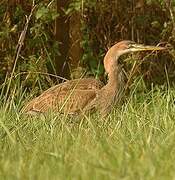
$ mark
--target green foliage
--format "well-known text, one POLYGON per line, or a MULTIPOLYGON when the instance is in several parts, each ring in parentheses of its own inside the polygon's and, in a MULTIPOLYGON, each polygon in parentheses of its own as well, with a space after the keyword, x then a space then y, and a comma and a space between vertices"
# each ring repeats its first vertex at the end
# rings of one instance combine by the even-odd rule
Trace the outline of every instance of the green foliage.
POLYGON ((97 56, 94 56, 93 51, 89 43, 89 33, 91 32, 89 32, 87 27, 83 24, 83 21, 82 24, 82 29, 83 35, 83 39, 81 43, 82 48, 84 49, 84 53, 82 59, 82 64, 87 64, 89 66, 89 70, 93 75, 94 76, 98 78, 103 75, 104 71, 104 68, 102 63, 100 62, 102 62, 103 52, 101 51, 102 52, 98 54, 98 58, 97 56))
MULTIPOLYGON (((153 0, 147 1, 143 4, 137 1, 130 3, 121 0, 117 1, 113 0, 109 3, 109 1, 106 0, 102 1, 97 1, 94 7, 89 4, 91 3, 85 5, 84 11, 83 26, 83 30, 85 33, 83 43, 83 48, 85 52, 83 60, 85 62, 90 66, 90 69, 97 69, 98 64, 103 65, 102 60, 104 55, 108 48, 112 46, 114 43, 124 39, 128 39, 138 41, 141 43, 150 44, 154 44, 158 43, 169 44, 173 49, 175 46, 175 40, 173 27, 174 22, 170 14, 170 9, 174 13, 173 7, 173 3, 169 4, 165 3, 165 1, 153 0), (92 59, 93 63, 90 63, 92 59)), ((153 56, 144 54, 136 55, 135 58, 138 59, 137 64, 138 64, 136 72, 133 73, 134 77, 132 78, 137 78, 139 76, 143 76, 149 88, 152 83, 157 84, 163 84, 167 82, 167 75, 171 80, 171 84, 174 80, 170 77, 175 77, 175 66, 174 55, 170 52, 162 53, 157 56, 153 56), (141 59, 144 59, 143 63, 140 63, 141 59), (167 74, 165 73, 165 67, 167 68, 167 74)), ((123 66, 128 77, 130 76, 130 72, 136 61, 132 61, 132 65, 126 61, 119 61, 123 66)))
POLYGON ((87 8, 91 7, 91 8, 95 6, 97 2, 96 0, 84 0, 86 1, 82 0, 75 0, 71 2, 70 2, 68 7, 65 11, 67 15, 69 15, 73 13, 75 11, 82 12, 83 14, 83 10, 84 12, 87 8))
POLYGON ((35 179, 39 180, 54 179, 81 179, 85 180, 94 179, 100 180, 103 179, 107 180, 112 179, 126 179, 133 180, 138 179, 151 180, 166 180, 173 179, 175 175, 175 140, 175 124, 174 120, 175 116, 174 100, 175 90, 164 90, 156 88, 147 93, 137 93, 137 82, 135 87, 128 98, 125 104, 112 112, 104 121, 98 115, 94 115, 84 118, 70 118, 58 115, 48 114, 47 116, 29 117, 21 115, 18 111, 20 102, 9 102, 11 105, 11 110, 6 111, 2 105, 0 111, 0 179, 35 179))
MULTIPOLYGON (((144 4, 140 4, 136 1, 132 3, 130 1, 114 0, 109 1, 107 0, 100 1, 92 0, 76 0, 70 2, 67 9, 64 10, 68 21, 70 16, 76 11, 80 13, 82 18, 82 32, 83 36, 81 44, 84 51, 81 63, 88 68, 88 71, 95 76, 100 77, 104 75, 103 58, 107 49, 117 41, 124 39, 132 39, 147 44, 155 44, 161 42, 169 43, 173 48, 175 45, 175 40, 173 28, 174 27, 173 20, 170 13, 170 9, 174 14, 174 0, 171 4, 167 4, 164 0, 147 0, 144 4)), ((43 86, 49 82, 48 77, 32 75, 32 72, 37 71, 56 73, 55 72, 54 58, 59 54, 58 43, 54 39, 54 19, 60 15, 56 11, 56 1, 51 2, 47 0, 43 1, 40 0, 36 1, 37 5, 30 22, 22 50, 19 57, 15 73, 17 74, 21 72, 29 72, 30 76, 24 74, 21 78, 22 84, 26 87, 43 86), (33 64, 34 68, 30 68, 33 64), (40 79, 42 82, 38 83, 40 79)), ((9 77, 13 69, 17 46, 21 31, 23 30, 26 19, 25 15, 29 15, 32 5, 32 0, 21 3, 17 3, 13 7, 4 1, 1 3, 0 10, 0 84, 2 84, 6 76, 9 77)), ((161 84, 165 83, 166 79, 165 66, 167 69, 167 73, 173 81, 175 74, 174 55, 174 51, 172 50, 159 56, 150 56, 143 64, 139 66, 138 71, 135 73, 136 79, 138 75, 144 76, 144 80, 148 82, 149 86, 152 82, 161 84)), ((129 76, 133 63, 121 61, 121 63, 125 69, 126 73, 129 76)), ((138 59, 145 58, 142 54, 135 58, 138 59)))
POLYGON ((49 8, 44 5, 45 4, 40 4, 39 8, 38 9, 35 14, 36 20, 39 20, 44 23, 48 23, 56 19, 56 17, 60 16, 59 15, 55 10, 56 9, 47 9, 49 8))
MULTIPOLYGON (((36 72, 42 72, 46 73, 50 70, 54 73, 54 62, 49 61, 59 54, 58 43, 54 39, 53 28, 53 23, 55 19, 58 15, 55 8, 51 6, 54 2, 48 5, 47 2, 39 1, 36 8, 29 23, 29 25, 22 50, 20 53, 20 56, 17 62, 16 70, 14 75, 23 72, 27 72, 30 74, 23 74, 21 78, 22 82, 24 79, 24 83, 22 83, 24 87, 28 86, 34 88, 38 86, 43 87, 49 87, 45 84, 48 84, 48 77, 44 76, 36 75, 36 72), (28 80, 25 79, 28 78, 28 80)), ((20 35, 20 34, 23 29, 26 22, 26 16, 28 16, 31 10, 32 6, 32 1, 30 2, 28 1, 17 5, 13 7, 9 8, 5 2, 1 4, 0 11, 0 19, 3 19, 0 23, 0 55, 0 66, 1 64, 0 76, 2 77, 0 83, 2 83, 6 76, 10 76, 12 69, 14 65, 14 61, 16 54, 16 49, 20 35)))

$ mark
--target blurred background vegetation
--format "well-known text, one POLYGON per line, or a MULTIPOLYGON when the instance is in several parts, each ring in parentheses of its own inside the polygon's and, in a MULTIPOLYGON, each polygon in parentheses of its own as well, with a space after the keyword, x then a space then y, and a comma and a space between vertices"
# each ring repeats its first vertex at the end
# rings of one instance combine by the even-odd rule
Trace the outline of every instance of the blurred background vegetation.
POLYGON ((128 87, 132 86, 132 82, 139 77, 142 77, 146 88, 150 88, 152 84, 157 85, 169 84, 172 85, 175 79, 175 0, 169 0, 101 0, 24 0, 1 0, 0 5, 0 80, 1 87, 6 82, 10 81, 12 87, 18 84, 29 91, 33 90, 36 94, 54 84, 61 82, 59 76, 69 79, 92 75, 105 81, 103 63, 103 58, 108 48, 118 41, 126 39, 151 45, 159 44, 170 47, 169 51, 157 54, 145 54, 140 53, 135 55, 125 57, 121 62, 128 80, 128 87), (22 48, 18 52, 20 44, 22 48), (135 60, 131 64, 131 58, 135 60))

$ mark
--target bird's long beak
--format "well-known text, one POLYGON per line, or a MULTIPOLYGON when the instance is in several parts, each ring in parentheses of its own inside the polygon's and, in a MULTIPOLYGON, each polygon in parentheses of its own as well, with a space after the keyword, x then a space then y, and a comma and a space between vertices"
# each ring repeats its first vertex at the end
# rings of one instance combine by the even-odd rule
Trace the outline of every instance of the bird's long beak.
POLYGON ((132 44, 132 48, 131 46, 130 49, 132 52, 141 51, 154 51, 165 50, 168 48, 156 46, 150 46, 139 44, 132 44))

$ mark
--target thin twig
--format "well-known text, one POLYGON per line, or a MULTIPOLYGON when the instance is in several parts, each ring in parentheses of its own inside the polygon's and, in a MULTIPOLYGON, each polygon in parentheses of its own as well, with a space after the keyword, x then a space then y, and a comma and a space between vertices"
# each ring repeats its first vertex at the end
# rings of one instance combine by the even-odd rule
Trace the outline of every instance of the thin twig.
MULTIPOLYGON (((20 75, 29 74, 27 75, 32 74, 37 74, 50 76, 61 79, 61 80, 68 81, 68 79, 62 77, 54 74, 41 72, 21 72, 17 74, 12 76, 12 79, 18 77, 20 75)), ((5 81, 7 82, 4 82, 1 86, 7 85, 6 84, 10 81, 5 81)))
POLYGON ((30 13, 29 16, 26 16, 26 21, 23 31, 22 31, 18 41, 18 43, 16 47, 16 53, 15 55, 13 68, 11 74, 9 81, 9 82, 6 93, 5 97, 7 98, 8 96, 9 91, 11 84, 12 79, 16 68, 17 63, 22 47, 24 43, 25 38, 29 23, 33 14, 34 9, 35 11, 36 6, 34 2, 34 0, 33 1, 33 5, 30 13))
POLYGON ((21 72, 17 74, 12 77, 15 78, 20 75, 25 74, 37 74, 46 75, 58 78, 65 81, 68 81, 68 79, 62 77, 57 75, 48 73, 40 72, 21 72))
POLYGON ((52 0, 52 1, 48 3, 47 7, 49 8, 55 0, 52 0))

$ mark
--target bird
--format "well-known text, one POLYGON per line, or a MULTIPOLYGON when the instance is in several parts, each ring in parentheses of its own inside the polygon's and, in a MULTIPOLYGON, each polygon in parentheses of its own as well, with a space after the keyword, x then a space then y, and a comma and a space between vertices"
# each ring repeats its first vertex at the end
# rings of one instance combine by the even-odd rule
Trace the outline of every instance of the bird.
POLYGON ((103 117, 109 114, 114 106, 118 103, 122 96, 124 88, 123 78, 123 74, 122 69, 118 62, 119 57, 125 54, 142 51, 154 51, 165 50, 165 47, 154 46, 150 46, 136 43, 133 41, 127 40, 123 40, 113 45, 107 52, 103 60, 105 72, 107 73, 108 79, 107 83, 105 85, 100 81, 93 78, 86 78, 70 80, 67 81, 54 86, 43 92, 42 94, 28 102, 24 107, 22 111, 27 114, 35 114, 44 113, 50 111, 57 112, 61 114, 76 115, 83 113, 91 112, 95 110, 99 112, 103 117))

